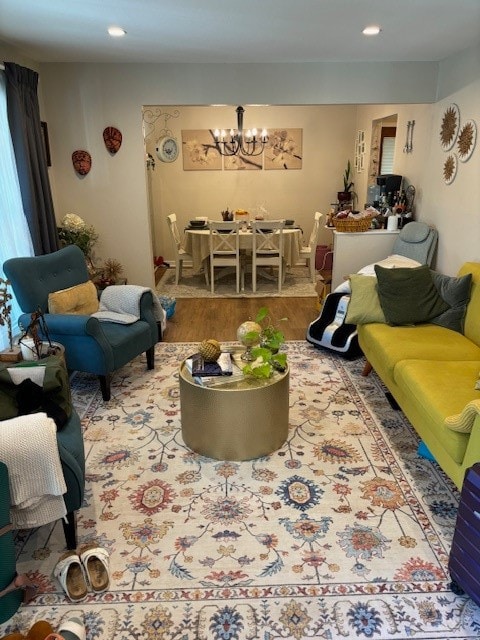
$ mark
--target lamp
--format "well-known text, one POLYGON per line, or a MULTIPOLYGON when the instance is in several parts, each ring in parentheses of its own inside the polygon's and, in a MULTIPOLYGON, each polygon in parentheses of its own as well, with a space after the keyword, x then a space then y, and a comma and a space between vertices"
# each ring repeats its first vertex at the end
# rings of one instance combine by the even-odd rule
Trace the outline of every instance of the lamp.
POLYGON ((265 128, 262 131, 260 136, 255 128, 243 131, 243 121, 244 109, 241 105, 236 108, 237 118, 237 130, 231 129, 228 136, 224 130, 215 129, 214 136, 217 148, 222 156, 232 156, 240 154, 247 156, 257 156, 261 154, 268 139, 268 134, 265 128))

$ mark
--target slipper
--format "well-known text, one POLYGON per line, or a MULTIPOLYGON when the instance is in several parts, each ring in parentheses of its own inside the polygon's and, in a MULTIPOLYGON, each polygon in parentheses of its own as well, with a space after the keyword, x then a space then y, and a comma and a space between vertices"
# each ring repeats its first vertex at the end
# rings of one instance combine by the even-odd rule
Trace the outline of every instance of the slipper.
POLYGON ((51 624, 44 620, 40 620, 35 622, 27 633, 25 637, 28 640, 44 640, 53 632, 53 628, 51 624))
POLYGON ((15 632, 5 636, 0 640, 45 640, 50 637, 53 631, 52 625, 48 622, 43 620, 38 620, 40 621, 35 622, 27 633, 26 635, 19 632, 15 632))
POLYGON ((58 630, 58 634, 62 639, 67 640, 86 640, 86 630, 85 626, 81 620, 77 617, 73 617, 61 623, 58 630))
POLYGON ((83 566, 77 553, 71 552, 62 556, 57 563, 54 569, 54 575, 57 579, 71 601, 76 602, 82 601, 87 595, 88 589, 87 580, 83 566))
POLYGON ((92 590, 96 593, 102 592, 108 589, 110 584, 109 559, 108 551, 93 544, 83 547, 80 551, 80 558, 83 565, 92 590))

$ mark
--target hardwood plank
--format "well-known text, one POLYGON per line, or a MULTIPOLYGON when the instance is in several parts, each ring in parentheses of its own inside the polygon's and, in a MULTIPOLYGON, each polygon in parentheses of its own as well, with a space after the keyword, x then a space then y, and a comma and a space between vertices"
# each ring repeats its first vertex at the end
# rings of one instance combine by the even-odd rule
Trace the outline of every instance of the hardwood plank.
POLYGON ((244 321, 254 319, 259 309, 263 306, 267 306, 273 319, 283 332, 287 340, 300 340, 305 339, 308 324, 318 317, 317 299, 312 297, 291 298, 287 297, 271 297, 269 298, 215 298, 211 299, 199 298, 177 299, 175 314, 168 322, 164 337, 164 342, 195 342, 210 338, 214 338, 220 341, 235 341, 237 328, 244 321), (277 322, 282 318, 289 318, 284 322, 277 322))

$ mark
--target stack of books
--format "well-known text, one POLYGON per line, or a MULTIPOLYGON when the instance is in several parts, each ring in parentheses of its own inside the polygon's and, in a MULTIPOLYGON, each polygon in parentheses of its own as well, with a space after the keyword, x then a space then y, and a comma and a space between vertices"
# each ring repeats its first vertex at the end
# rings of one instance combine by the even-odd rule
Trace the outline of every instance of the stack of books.
POLYGON ((186 366, 197 383, 203 386, 214 386, 227 382, 231 382, 237 379, 243 378, 242 370, 233 363, 231 352, 222 352, 216 362, 206 362, 199 352, 186 359, 186 366))

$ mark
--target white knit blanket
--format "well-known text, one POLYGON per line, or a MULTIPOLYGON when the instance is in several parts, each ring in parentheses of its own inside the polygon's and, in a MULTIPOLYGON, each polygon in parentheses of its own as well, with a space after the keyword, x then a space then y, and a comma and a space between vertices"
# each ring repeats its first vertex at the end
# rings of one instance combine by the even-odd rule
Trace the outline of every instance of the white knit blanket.
POLYGON ((155 320, 162 323, 162 330, 165 329, 166 314, 156 293, 149 288, 136 285, 123 285, 121 286, 108 286, 102 292, 100 298, 99 311, 92 314, 93 317, 97 317, 101 321, 115 322, 125 324, 132 324, 140 319, 140 300, 143 294, 148 291, 152 292, 155 320))
POLYGON ((40 526, 64 517, 67 512, 63 496, 67 489, 64 478, 57 443, 55 422, 44 413, 36 413, 1 421, 0 426, 0 458, 8 467, 11 498, 10 517, 15 528, 30 528, 40 526))

